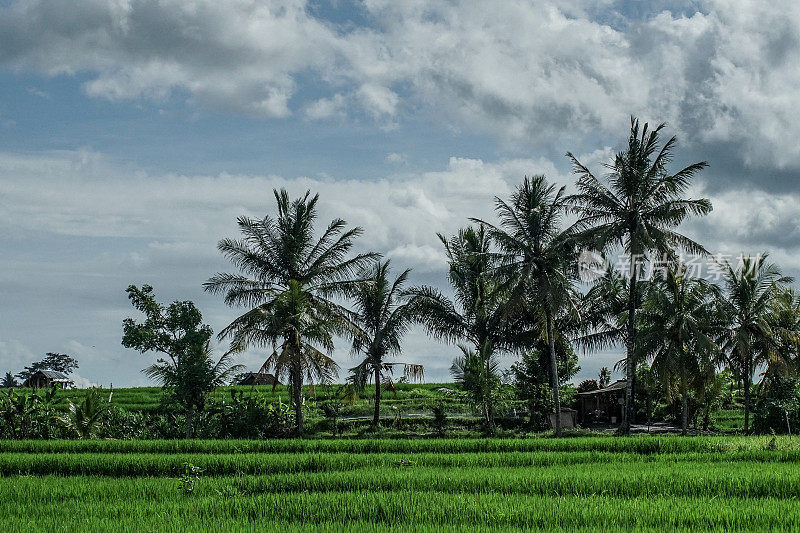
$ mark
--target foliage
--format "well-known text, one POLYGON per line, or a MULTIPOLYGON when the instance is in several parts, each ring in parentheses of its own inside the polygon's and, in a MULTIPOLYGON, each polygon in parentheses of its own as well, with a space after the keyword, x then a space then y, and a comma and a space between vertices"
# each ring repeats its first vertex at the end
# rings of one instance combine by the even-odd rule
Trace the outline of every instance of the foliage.
POLYGON ((60 428, 58 422, 58 418, 54 406, 54 401, 57 389, 53 388, 43 392, 31 391, 18 392, 18 389, 7 389, 0 398, 0 437, 11 439, 48 439, 58 436, 60 428))
POLYGON ((781 333, 773 327, 775 303, 780 297, 784 286, 792 281, 790 277, 783 276, 776 265, 768 262, 768 254, 761 254, 754 257, 742 257, 740 265, 725 264, 723 310, 728 321, 728 326, 722 340, 722 345, 728 366, 743 383, 744 395, 744 429, 746 433, 749 429, 749 415, 752 408, 751 399, 751 387, 753 375, 759 365, 766 364, 779 353, 781 333))
POLYGON ((549 383, 552 391, 557 437, 562 433, 560 389, 557 352, 555 347, 556 337, 567 332, 558 330, 557 321, 563 315, 576 311, 576 296, 573 289, 574 269, 577 259, 576 244, 571 232, 563 231, 561 222, 565 209, 565 187, 557 188, 547 182, 545 176, 540 175, 525 179, 512 194, 509 202, 495 197, 496 212, 500 220, 499 227, 478 219, 473 219, 488 229, 491 238, 499 248, 499 264, 496 274, 509 289, 509 314, 522 313, 522 319, 512 330, 512 344, 519 349, 528 349, 544 338, 549 362, 549 383), (520 328, 521 323, 527 323, 527 327, 520 328))
POLYGON ((579 219, 571 229, 588 249, 604 251, 621 247, 630 260, 627 321, 625 338, 627 366, 627 385, 622 432, 628 432, 630 427, 631 399, 636 363, 636 334, 637 284, 639 264, 650 253, 673 258, 678 247, 692 253, 707 253, 703 246, 674 230, 689 216, 703 216, 712 210, 710 200, 685 198, 694 176, 708 165, 704 162, 694 163, 673 174, 668 173, 667 166, 671 161, 676 140, 673 136, 659 150, 660 134, 665 125, 661 124, 649 132, 647 123, 640 129, 639 120, 632 117, 627 149, 618 153, 612 163, 605 165, 609 172, 605 183, 599 179, 571 153, 567 153, 578 179, 577 183, 578 193, 566 199, 579 219))
POLYGON ((87 439, 95 437, 99 431, 110 406, 109 402, 110 398, 103 398, 99 389, 92 388, 83 396, 83 400, 76 404, 70 401, 67 416, 62 419, 68 429, 82 439, 87 439))
POLYGON ((273 403, 263 394, 258 393, 249 395, 245 397, 242 391, 231 390, 229 400, 224 399, 212 405, 209 411, 218 415, 220 431, 214 438, 266 438, 283 437, 290 434, 292 425, 291 414, 289 406, 280 402, 273 403))
POLYGON ((214 362, 210 345, 212 331, 210 327, 202 323, 202 314, 191 301, 177 301, 167 306, 159 304, 156 300, 151 286, 145 285, 140 289, 132 285, 127 288, 128 296, 135 308, 145 314, 145 322, 139 323, 130 317, 123 321, 123 346, 136 349, 142 353, 153 351, 166 355, 142 371, 149 377, 160 383, 186 411, 186 436, 192 436, 194 412, 204 410, 206 396, 217 387, 226 384, 235 374, 244 368, 240 365, 233 365, 231 352, 223 354, 218 361, 214 362))
POLYGON ((40 370, 49 370, 59 372, 66 375, 71 373, 74 369, 78 368, 78 361, 74 358, 66 354, 53 352, 48 352, 44 358, 27 366, 20 372, 16 375, 23 383, 35 373, 40 370))
POLYGON ((413 320, 414 302, 410 294, 403 289, 411 270, 405 270, 393 280, 390 279, 390 264, 388 260, 367 267, 357 276, 363 281, 354 288, 352 296, 355 306, 353 320, 357 327, 353 336, 352 353, 366 356, 361 363, 352 369, 348 380, 355 393, 362 392, 368 380, 372 377, 375 385, 373 425, 377 427, 380 422, 381 388, 393 389, 394 385, 391 379, 391 375, 395 366, 402 366, 405 378, 421 380, 423 376, 423 366, 418 364, 392 362, 386 361, 386 357, 398 355, 401 350, 401 343, 413 320))
POLYGON ((6 372, 3 378, 2 382, 0 382, 0 388, 10 388, 19 387, 20 383, 16 379, 10 372, 6 372))
POLYGON ((493 274, 497 266, 496 258, 490 252, 491 241, 484 226, 463 228, 449 240, 439 233, 448 261, 448 279, 455 294, 452 301, 433 287, 418 287, 411 290, 414 299, 413 314, 433 337, 446 342, 458 343, 463 355, 454 360, 451 370, 454 379, 462 384, 481 413, 488 430, 494 431, 496 407, 494 403, 501 395, 498 355, 511 349, 507 311, 508 291, 504 289, 493 274))
POLYGON ((292 387, 296 429, 299 434, 303 432, 302 385, 304 380, 328 382, 337 374, 338 367, 330 357, 314 346, 318 346, 329 354, 333 349, 334 335, 350 335, 354 333, 352 313, 329 298, 336 296, 347 296, 359 285, 355 275, 378 255, 369 253, 348 257, 356 238, 363 231, 359 228, 345 229, 346 221, 339 219, 333 220, 318 239, 314 239, 314 226, 317 216, 318 194, 312 197, 309 192, 292 202, 285 190, 274 190, 278 217, 265 216, 262 220, 240 217, 237 222, 243 237, 239 239, 222 239, 217 249, 241 271, 235 274, 219 273, 204 283, 205 290, 224 295, 225 304, 252 308, 236 319, 220 333, 220 337, 231 337, 232 349, 242 350, 251 345, 271 347, 274 351, 264 364, 265 369, 274 369, 277 378, 287 376, 292 387))
POLYGON ((753 429, 759 433, 798 434, 800 430, 800 385, 797 378, 786 378, 775 375, 770 381, 762 386, 762 390, 754 409, 753 418, 753 429))
POLYGON ((180 491, 186 496, 193 494, 195 490, 195 485, 200 479, 203 469, 196 466, 188 462, 184 462, 184 471, 179 480, 178 486, 180 491))

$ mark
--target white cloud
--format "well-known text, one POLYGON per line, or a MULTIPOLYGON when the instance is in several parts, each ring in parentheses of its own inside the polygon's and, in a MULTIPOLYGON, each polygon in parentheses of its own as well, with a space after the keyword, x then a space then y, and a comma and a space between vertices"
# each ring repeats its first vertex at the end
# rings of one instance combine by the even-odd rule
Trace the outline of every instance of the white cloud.
POLYGON ((317 120, 330 118, 334 116, 344 117, 343 109, 345 104, 345 98, 340 94, 336 94, 331 98, 321 98, 307 105, 305 111, 306 117, 313 120, 317 120))
POLYGON ((387 162, 394 164, 403 164, 407 163, 407 155, 403 153, 392 152, 392 153, 387 154, 386 158, 385 158, 387 162))
POLYGON ((94 0, 64 7, 58 0, 29 0, 3 9, 0 18, 0 64, 13 69, 88 76, 85 88, 89 95, 113 99, 166 98, 174 94, 188 94, 190 100, 205 106, 267 117, 285 117, 291 113, 298 80, 332 92, 311 102, 297 101, 309 119, 327 118, 343 112, 344 93, 385 128, 397 127, 404 113, 422 113, 446 124, 457 123, 527 148, 531 142, 561 146, 563 140, 624 131, 629 113, 671 122, 690 142, 734 141, 739 146, 730 153, 752 165, 800 166, 800 148, 792 140, 800 135, 800 125, 791 118, 800 101, 796 88, 800 83, 800 4, 790 0, 763 2, 755 0, 683 2, 642 5, 642 19, 625 16, 612 1, 569 2, 558 0, 530 3, 511 0, 402 2, 371 0, 353 6, 372 22, 370 27, 337 24, 315 18, 305 0, 256 2, 237 0, 226 2, 169 0, 165 2, 94 0))

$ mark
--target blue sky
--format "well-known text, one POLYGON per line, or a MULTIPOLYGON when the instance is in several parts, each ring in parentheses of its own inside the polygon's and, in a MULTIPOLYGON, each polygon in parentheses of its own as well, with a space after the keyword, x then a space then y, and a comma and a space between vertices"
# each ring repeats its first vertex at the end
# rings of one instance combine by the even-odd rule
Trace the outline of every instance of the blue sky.
MULTIPOLYGON (((179 1, 145 2, 31 0, 0 3, 0 371, 15 371, 48 351, 68 351, 80 359, 80 383, 146 384, 140 371, 151 359, 120 347, 121 319, 131 314, 123 289, 130 283, 152 283, 161 299, 195 299, 216 331, 236 314, 200 288, 211 274, 229 268, 214 249, 217 239, 235 235, 236 215, 262 216, 272 209, 271 188, 286 187, 295 195, 309 188, 321 193, 322 219, 340 216, 366 229, 358 246, 387 254, 397 267, 414 267, 413 282, 444 286, 445 263, 435 232, 453 233, 472 216, 490 217, 493 195, 505 195, 526 175, 545 172, 552 181, 569 186, 574 181, 563 155, 568 149, 596 168, 624 143, 631 113, 651 122, 665 121, 681 143, 675 165, 703 159, 710 163, 692 193, 711 197, 716 209, 706 220, 689 222, 684 230, 718 252, 769 251, 788 273, 799 274, 800 198, 796 184, 800 167, 800 126, 793 118, 800 103, 800 8, 793 2, 619 2, 602 0, 526 2, 495 0, 487 2, 366 0, 362 2, 179 1)), ((414 331, 406 341, 408 358, 425 363, 429 380, 444 380, 454 351, 414 331)), ((582 356, 580 380, 617 361, 618 351, 582 356)), ((255 369, 264 358, 264 350, 252 349, 242 361, 255 369)), ((343 342, 335 355, 344 369, 352 362, 343 342)))

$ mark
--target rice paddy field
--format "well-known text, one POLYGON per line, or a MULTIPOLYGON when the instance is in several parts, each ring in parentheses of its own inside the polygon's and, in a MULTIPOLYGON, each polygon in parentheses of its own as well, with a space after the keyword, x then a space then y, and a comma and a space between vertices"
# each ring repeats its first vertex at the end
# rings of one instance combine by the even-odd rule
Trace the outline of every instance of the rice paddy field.
POLYGON ((504 439, 398 439, 215 441, 0 441, 0 531, 379 531, 548 530, 564 531, 645 530, 800 531, 800 441, 790 437, 599 437, 504 439))

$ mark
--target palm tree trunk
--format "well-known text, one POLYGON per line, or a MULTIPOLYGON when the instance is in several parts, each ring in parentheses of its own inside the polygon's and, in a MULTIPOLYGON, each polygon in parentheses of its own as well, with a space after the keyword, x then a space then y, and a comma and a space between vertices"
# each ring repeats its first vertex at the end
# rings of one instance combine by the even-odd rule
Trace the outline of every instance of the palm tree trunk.
POLYGON ((747 365, 744 378, 744 432, 747 434, 749 431, 750 398, 751 380, 749 365, 747 365))
POLYGON ((299 362, 294 365, 292 373, 292 390, 295 413, 295 428, 297 435, 302 435, 304 431, 304 425, 302 407, 302 375, 299 362))
POLYGON ((381 380, 380 367, 376 365, 374 370, 375 378, 375 397, 374 406, 373 427, 378 428, 380 424, 380 413, 381 391, 381 380))
POLYGON ((557 438, 562 436, 562 419, 561 415, 560 388, 557 361, 557 356, 555 351, 553 329, 553 320, 550 310, 545 311, 551 372, 551 380, 553 397, 555 412, 555 429, 557 438))
POLYGON ((192 437, 193 433, 194 406, 190 404, 186 409, 186 431, 185 438, 188 439, 192 437))
POLYGON ((626 384, 624 409, 622 415, 622 423, 620 427, 620 433, 624 435, 630 434, 630 426, 631 422, 630 417, 633 381, 635 373, 634 353, 635 331, 636 289, 637 275, 634 254, 631 254, 631 268, 629 286, 629 294, 626 347, 626 384))
POLYGON ((682 435, 686 435, 688 431, 688 394, 685 390, 682 394, 682 435))

